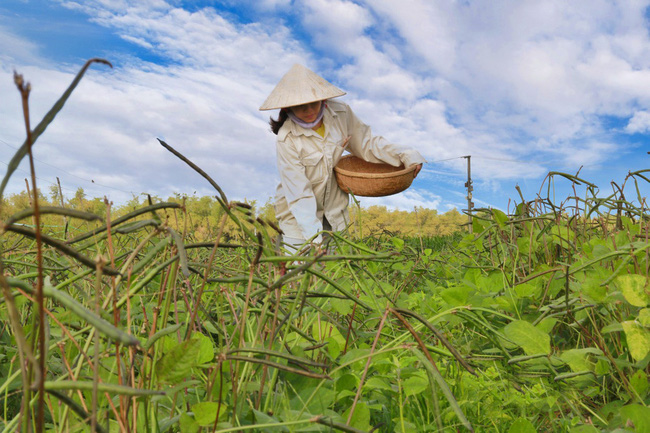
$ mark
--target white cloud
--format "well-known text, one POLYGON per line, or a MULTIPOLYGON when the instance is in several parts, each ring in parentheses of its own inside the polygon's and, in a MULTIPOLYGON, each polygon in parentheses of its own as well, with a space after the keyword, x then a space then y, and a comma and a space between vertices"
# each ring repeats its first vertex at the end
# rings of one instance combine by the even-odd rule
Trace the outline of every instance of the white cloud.
MULTIPOLYGON (((92 21, 166 61, 157 65, 130 57, 115 57, 115 71, 94 66, 40 143, 48 161, 85 179, 95 171, 121 191, 133 189, 166 196, 171 191, 211 190, 203 180, 157 144, 158 136, 204 167, 230 195, 266 201, 275 187, 274 140, 266 124, 269 114, 256 109, 293 62, 303 63, 349 92, 343 98, 374 131, 393 141, 415 147, 432 163, 428 167, 464 176, 466 162, 457 157, 473 154, 472 167, 478 194, 494 194, 505 181, 539 179, 551 169, 601 166, 626 150, 611 137, 602 117, 631 118, 624 130, 629 134, 650 132, 650 44, 645 13, 650 1, 576 0, 451 2, 444 0, 312 0, 242 0, 258 14, 259 22, 241 23, 213 8, 181 9, 182 2, 110 0, 60 1, 65 6, 86 13, 92 21)), ((0 27, 0 94, 11 97, 0 108, 3 123, 1 139, 15 144, 23 134, 17 113, 19 100, 9 76, 15 64, 32 84, 32 119, 39 119, 73 78, 74 68, 47 65, 39 57, 39 46, 0 27)), ((445 207, 450 201, 448 192, 435 196, 409 192, 385 201, 409 207, 418 202, 445 207)))
POLYGON ((646 111, 639 111, 635 112, 625 128, 625 131, 631 134, 638 133, 643 133, 650 132, 650 112, 646 111))
POLYGON ((399 209, 404 210, 412 210, 416 207, 432 209, 439 209, 443 198, 429 191, 413 187, 401 193, 385 197, 358 197, 357 199, 362 207, 368 207, 378 205, 384 206, 391 210, 399 209))
MULTIPOLYGON (((102 191, 124 199, 126 190, 136 194, 147 191, 165 198, 174 192, 184 192, 198 189, 207 194, 214 194, 206 181, 157 143, 156 137, 162 138, 209 173, 231 197, 265 200, 273 194, 275 186, 274 138, 268 130, 267 115, 256 110, 278 78, 297 57, 294 44, 283 45, 282 27, 267 33, 257 26, 237 27, 208 9, 194 13, 169 9, 163 19, 141 5, 118 12, 99 2, 85 2, 82 8, 104 24, 117 27, 126 38, 138 38, 142 46, 148 44, 178 60, 174 65, 160 66, 138 61, 133 64, 115 62, 115 69, 110 71, 101 66, 93 66, 63 109, 35 147, 37 157, 52 163, 58 170, 43 164, 39 169, 39 176, 51 180, 60 175, 63 184, 78 184, 80 179, 87 179, 84 187, 97 191, 100 178, 122 179, 126 181, 109 183, 115 190, 102 191)), ((69 84, 76 72, 26 66, 20 68, 32 85, 32 117, 36 123, 69 84)), ((9 79, 11 72, 4 64, 0 71, 2 94, 16 94, 13 110, 5 106, 4 120, 19 112, 19 99, 9 79)), ((23 141, 19 116, 18 121, 3 131, 3 140, 16 147, 23 141)), ((17 177, 11 180, 14 190, 23 189, 22 181, 17 177)), ((1 158, 8 161, 12 152, 5 147, 1 158)), ((162 2, 154 2, 157 10, 164 10, 162 2)))
POLYGON ((0 52, 0 64, 16 64, 16 60, 32 64, 42 63, 38 53, 40 48, 34 43, 24 38, 22 38, 12 33, 6 28, 0 25, 0 45, 2 48, 2 52, 0 52))

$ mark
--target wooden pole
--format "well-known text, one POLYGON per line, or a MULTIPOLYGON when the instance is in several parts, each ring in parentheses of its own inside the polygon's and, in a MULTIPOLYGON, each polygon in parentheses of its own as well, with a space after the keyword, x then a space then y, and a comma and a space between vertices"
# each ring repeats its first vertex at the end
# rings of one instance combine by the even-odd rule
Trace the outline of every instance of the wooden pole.
POLYGON ((472 220, 472 208, 473 210, 472 193, 473 189, 471 175, 471 155, 463 156, 463 158, 467 159, 467 182, 464 184, 467 189, 467 200, 468 204, 467 209, 468 215, 469 229, 469 233, 473 233, 472 220))

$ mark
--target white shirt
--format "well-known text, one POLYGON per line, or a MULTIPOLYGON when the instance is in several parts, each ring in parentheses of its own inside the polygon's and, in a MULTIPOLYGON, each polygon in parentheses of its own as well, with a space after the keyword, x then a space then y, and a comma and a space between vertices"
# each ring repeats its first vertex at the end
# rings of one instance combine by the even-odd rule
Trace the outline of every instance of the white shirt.
POLYGON ((278 132, 276 146, 277 164, 281 180, 276 190, 275 211, 284 236, 303 241, 312 237, 322 230, 323 215, 328 221, 334 231, 340 231, 346 228, 349 221, 348 207, 349 195, 339 188, 333 170, 343 154, 345 139, 350 136, 346 150, 365 161, 377 163, 382 162, 395 166, 402 164, 406 167, 425 162, 424 158, 413 149, 393 144, 380 136, 372 136, 370 127, 360 121, 347 104, 337 101, 329 100, 324 111, 323 121, 325 126, 325 133, 323 137, 311 129, 305 129, 288 118, 278 132))

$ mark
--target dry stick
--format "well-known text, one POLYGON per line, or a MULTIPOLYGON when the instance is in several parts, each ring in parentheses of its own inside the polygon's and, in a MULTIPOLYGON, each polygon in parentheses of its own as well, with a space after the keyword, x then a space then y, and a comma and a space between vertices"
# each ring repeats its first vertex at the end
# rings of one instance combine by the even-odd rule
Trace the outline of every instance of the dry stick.
MULTIPOLYGON (((28 179, 26 177, 25 179, 26 189, 28 196, 29 204, 30 208, 33 208, 34 207, 33 202, 32 193, 30 188, 28 179)), ((32 213, 32 223, 35 227, 36 223, 35 216, 32 213)))
MULTIPOLYGON (((47 390, 48 393, 55 396, 59 401, 63 403, 79 416, 84 421, 89 418, 89 414, 73 400, 69 397, 63 393, 55 390, 47 390)), ((95 432, 100 433, 107 433, 105 429, 98 425, 95 430, 95 432)))
MULTIPOLYGON (((79 352, 87 361, 90 367, 93 368, 93 362, 83 350, 64 324, 60 322, 52 312, 46 308, 45 312, 59 327, 74 345, 75 345, 79 352)), ((74 380, 74 375, 65 356, 63 347, 60 343, 59 346, 63 355, 63 359, 69 374, 74 380)), ((28 300, 35 303, 35 299, 31 297, 28 293, 24 292, 21 288, 17 288, 18 292, 28 300)), ((78 388, 77 392, 78 392, 84 409, 87 410, 81 391, 78 388)), ((112 408, 114 413, 118 415, 117 411, 113 404, 110 400, 110 396, 106 393, 108 401, 112 408)), ((102 426, 97 426, 98 431, 102 426)), ((32 356, 32 362, 36 363, 32 356)), ((45 392, 50 392, 47 388, 45 392)), ((123 427, 122 422, 119 426, 123 427)))
POLYGON ((219 247, 220 242, 227 219, 227 214, 224 214, 222 218, 216 240, 213 245, 213 248, 209 257, 208 263, 205 269, 203 280, 196 297, 196 301, 190 317, 190 321, 188 325, 188 330, 185 338, 189 338, 191 334, 190 331, 197 316, 201 298, 208 280, 208 277, 212 267, 216 253, 219 247))
MULTIPOLYGON (((240 319, 240 325, 241 325, 239 342, 238 345, 240 349, 243 346, 245 333, 246 317, 248 311, 248 307, 250 299, 250 292, 251 294, 253 276, 255 271, 256 263, 252 262, 250 266, 249 276, 243 309, 240 319)), ((236 417, 238 388, 236 383, 233 379, 233 421, 236 417)), ((239 376, 240 363, 236 361, 235 375, 239 376)), ((233 360, 237 361, 238 357, 230 357, 231 362, 233 360)), ((232 370, 232 363, 231 365, 231 372, 232 370)))
MULTIPOLYGON (((97 423, 97 408, 99 372, 99 332, 94 332, 94 350, 93 373, 92 401, 91 418, 91 429, 96 431, 97 423)), ((96 270, 95 293, 95 314, 100 315, 99 311, 100 309, 100 292, 103 260, 99 255, 96 260, 96 270)))
MULTIPOLYGON (((69 376, 74 379, 74 374, 68 361, 66 357, 65 346, 61 341, 58 345, 61 352, 61 358, 63 361, 65 367, 69 376)), ((77 390, 78 396, 82 406, 85 411, 88 411, 83 394, 81 390, 77 390)), ((80 353, 84 353, 80 349, 79 347, 80 353)))
POLYGON ((40 379, 38 385, 38 398, 36 424, 36 432, 39 433, 43 431, 44 417, 44 397, 45 393, 44 388, 44 383, 46 371, 45 356, 45 323, 43 288, 43 265, 41 233, 38 194, 32 148, 33 143, 30 122, 28 97, 31 90, 31 85, 24 82, 23 76, 14 72, 14 81, 21 95, 24 119, 27 136, 27 149, 29 161, 33 194, 34 222, 35 226, 37 250, 37 295, 39 328, 38 335, 39 361, 38 365, 40 379))
MULTIPOLYGON (((262 375, 260 382, 260 389, 257 396, 256 403, 256 409, 259 410, 260 409, 263 391, 265 385, 268 372, 266 364, 263 368, 262 375)), ((279 305, 277 304, 274 310, 273 317, 271 325, 270 333, 267 333, 267 337, 275 333, 275 327, 277 323, 279 305)), ((267 291, 267 296, 266 298, 270 304, 271 302, 271 291, 270 287, 267 291)), ((269 350, 272 350, 274 341, 270 338, 268 341, 269 346, 269 350)), ((257 327, 261 329, 262 317, 260 317, 260 325, 257 327)), ((280 289, 279 287, 273 291, 278 293, 280 289)), ((279 304, 279 299, 276 295, 276 298, 279 304)), ((271 359, 267 355, 266 360, 271 359)), ((268 274, 271 274, 270 270, 268 274)))
MULTIPOLYGON (((42 242, 55 248, 62 252, 62 253, 75 259, 87 267, 94 269, 95 267, 95 262, 62 242, 49 236, 41 234, 40 238, 42 242)), ((12 226, 5 226, 3 230, 17 233, 32 238, 36 238, 36 234, 35 231, 23 226, 10 225, 12 226)), ((119 275, 118 271, 110 267, 106 266, 103 270, 106 275, 119 275)))
MULTIPOLYGON (((60 204, 60 205, 63 209, 64 205, 63 196, 61 184, 59 178, 60 177, 56 177, 57 181, 60 204)), ((63 239, 67 239, 68 223, 68 219, 66 215, 63 216, 64 226, 64 234, 63 239)))
POLYGON ((224 204, 228 202, 227 198, 224 192, 214 180, 195 164, 191 161, 185 157, 161 139, 158 139, 159 143, 168 150, 191 167, 207 180, 219 193, 224 204))
POLYGON ((219 383, 219 394, 218 403, 215 420, 213 426, 212 433, 215 433, 217 426, 222 404, 223 379, 223 373, 222 368, 223 364, 223 360, 219 357, 217 362, 218 362, 217 368, 215 370, 215 379, 217 370, 220 378, 219 383))
MULTIPOLYGON (((112 203, 104 196, 104 202, 106 206, 106 217, 107 239, 108 252, 112 268, 115 268, 114 248, 112 239, 111 222, 111 209, 112 203)), ((116 276, 111 276, 113 300, 113 313, 114 325, 118 328, 120 321, 120 313, 117 307, 118 296, 116 276)), ((121 366, 120 343, 115 340, 115 351, 117 375, 119 385, 124 385, 122 378, 121 366)), ((125 413, 127 396, 119 394, 120 409, 119 416, 121 425, 127 425, 127 414, 125 413)))
POLYGON ((16 307, 14 299, 9 286, 4 276, 4 271, 2 263, 0 261, 0 281, 8 311, 9 320, 14 330, 14 335, 17 344, 23 385, 23 404, 21 404, 21 414, 22 418, 26 423, 26 431, 29 431, 31 417, 28 416, 27 411, 30 391, 28 371, 26 359, 37 368, 37 363, 31 350, 26 340, 20 320, 19 312, 16 307))
POLYGON ((365 367, 359 384, 358 389, 352 404, 346 423, 349 425, 352 419, 356 405, 360 396, 370 364, 372 359, 372 355, 374 352, 383 328, 386 319, 388 314, 390 310, 391 310, 387 303, 386 308, 379 325, 373 344, 371 348, 370 355, 367 359, 365 367))
POLYGON ((432 332, 439 340, 450 352, 454 357, 468 372, 477 377, 479 376, 475 371, 467 362, 451 343, 447 340, 443 333, 441 332, 424 318, 420 315, 412 311, 404 309, 397 308, 393 311, 406 315, 413 317, 419 321, 432 332))

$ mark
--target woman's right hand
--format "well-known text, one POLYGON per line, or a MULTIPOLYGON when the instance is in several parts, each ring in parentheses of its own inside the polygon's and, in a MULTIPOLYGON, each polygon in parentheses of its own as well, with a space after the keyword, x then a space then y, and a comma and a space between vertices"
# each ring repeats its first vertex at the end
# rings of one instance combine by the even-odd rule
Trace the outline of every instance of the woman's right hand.
POLYGON ((417 165, 414 172, 414 178, 417 177, 418 174, 421 170, 423 166, 423 164, 421 163, 417 165))

